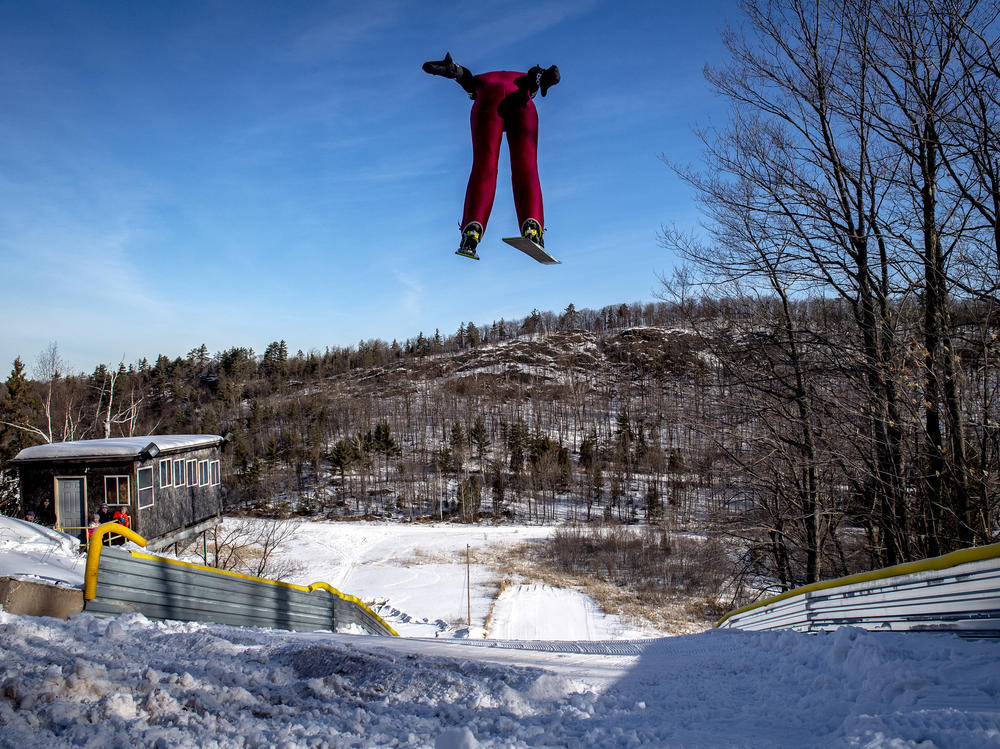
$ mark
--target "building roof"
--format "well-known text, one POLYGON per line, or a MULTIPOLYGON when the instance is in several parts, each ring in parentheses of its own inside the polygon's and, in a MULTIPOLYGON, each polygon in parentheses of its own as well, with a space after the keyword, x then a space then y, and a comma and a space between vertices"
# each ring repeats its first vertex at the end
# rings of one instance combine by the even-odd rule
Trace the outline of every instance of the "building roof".
POLYGON ((155 447, 154 454, 215 446, 223 441, 222 436, 205 434, 189 434, 187 435, 150 435, 144 436, 59 442, 25 448, 18 453, 13 462, 113 458, 134 458, 150 452, 149 448, 155 447))

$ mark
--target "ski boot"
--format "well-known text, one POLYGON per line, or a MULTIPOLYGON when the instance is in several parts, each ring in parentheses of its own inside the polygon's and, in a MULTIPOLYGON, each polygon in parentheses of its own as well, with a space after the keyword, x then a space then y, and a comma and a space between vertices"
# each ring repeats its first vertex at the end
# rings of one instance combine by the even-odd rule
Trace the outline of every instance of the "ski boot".
POLYGON ((460 247, 455 254, 472 259, 478 260, 479 258, 476 252, 476 248, 483 234, 483 226, 477 222, 471 222, 463 229, 460 247))
POLYGON ((474 75, 466 68, 454 62, 450 53, 446 53, 445 59, 438 61, 427 61, 422 66, 422 70, 429 74, 452 79, 457 81, 473 100, 476 96, 477 84, 474 75))
POLYGON ((542 235, 543 231, 540 226, 539 222, 532 218, 526 219, 522 227, 522 237, 527 239, 541 248, 544 248, 544 240, 542 235))

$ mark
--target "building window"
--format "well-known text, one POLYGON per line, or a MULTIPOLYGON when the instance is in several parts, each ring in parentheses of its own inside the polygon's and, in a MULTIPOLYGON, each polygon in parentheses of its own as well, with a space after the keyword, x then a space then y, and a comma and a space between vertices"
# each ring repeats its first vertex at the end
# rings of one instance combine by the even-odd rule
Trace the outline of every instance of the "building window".
POLYGON ((187 460, 186 462, 187 482, 187 486, 198 486, 197 477, 197 461, 193 460, 187 460))
POLYGON ((208 460, 202 460, 198 462, 199 486, 205 486, 209 485, 209 481, 208 460))
POLYGON ((221 468, 219 459, 210 462, 210 482, 212 486, 218 486, 221 482, 221 468))
POLYGON ((169 459, 164 459, 159 462, 159 479, 161 487, 170 487, 172 484, 172 461, 169 459))
POLYGON ((125 475, 110 475, 105 477, 105 502, 109 505, 130 505, 130 485, 129 476, 125 475))
POLYGON ((140 467, 137 472, 137 482, 138 508, 141 509, 152 507, 154 503, 153 480, 153 469, 150 467, 140 467))
POLYGON ((175 459, 173 462, 173 479, 174 486, 181 487, 185 485, 184 459, 175 459))

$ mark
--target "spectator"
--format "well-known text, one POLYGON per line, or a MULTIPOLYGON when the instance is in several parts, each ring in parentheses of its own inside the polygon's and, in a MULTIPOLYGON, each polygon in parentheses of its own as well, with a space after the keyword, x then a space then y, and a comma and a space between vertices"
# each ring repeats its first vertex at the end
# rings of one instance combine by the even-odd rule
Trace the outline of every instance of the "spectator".
POLYGON ((87 538, 88 542, 89 542, 97 528, 102 524, 100 516, 97 512, 92 516, 92 520, 87 530, 87 538))
POLYGON ((121 507, 113 514, 113 521, 126 528, 130 528, 130 517, 128 514, 126 507, 121 507))
POLYGON ((47 526, 54 526, 56 522, 56 517, 54 509, 49 499, 44 497, 41 509, 38 515, 38 522, 47 526))
POLYGON ((112 522, 114 516, 107 503, 102 503, 101 508, 99 514, 99 519, 101 523, 112 522))
POLYGON ((34 510, 28 510, 24 516, 24 520, 28 522, 36 522, 36 516, 34 510))

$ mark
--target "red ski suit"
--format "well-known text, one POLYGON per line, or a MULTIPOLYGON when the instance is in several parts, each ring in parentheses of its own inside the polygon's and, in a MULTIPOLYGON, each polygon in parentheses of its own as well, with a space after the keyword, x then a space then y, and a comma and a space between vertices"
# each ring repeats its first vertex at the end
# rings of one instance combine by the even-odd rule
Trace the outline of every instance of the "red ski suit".
POLYGON ((542 197, 537 166, 538 115, 529 93, 515 84, 515 79, 524 76, 522 72, 496 71, 476 75, 476 94, 471 113, 471 124, 473 148, 473 163, 466 194, 462 224, 463 228, 473 221, 480 223, 485 231, 495 197, 499 155, 503 133, 506 132, 511 162, 511 173, 514 199, 519 231, 527 218, 534 218, 544 230, 542 197))

